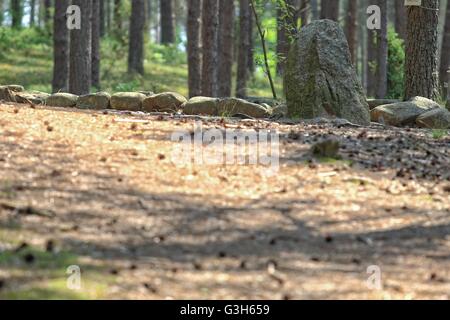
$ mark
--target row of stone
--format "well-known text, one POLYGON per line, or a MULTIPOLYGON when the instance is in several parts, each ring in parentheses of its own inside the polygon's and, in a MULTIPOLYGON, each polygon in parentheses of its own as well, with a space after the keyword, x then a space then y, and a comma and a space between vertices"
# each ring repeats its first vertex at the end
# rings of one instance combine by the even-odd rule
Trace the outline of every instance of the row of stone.
POLYGON ((258 104, 246 100, 234 98, 222 98, 194 97, 188 100, 183 96, 174 92, 168 92, 157 94, 150 92, 121 92, 111 95, 105 92, 101 92, 80 96, 75 95, 68 93, 56 93, 51 95, 37 91, 25 92, 24 88, 20 86, 12 85, 10 86, 0 86, 0 100, 22 103, 44 104, 50 106, 69 108, 91 109, 100 110, 109 109, 133 111, 154 112, 164 112, 175 113, 180 111, 188 115, 227 116, 243 115, 255 118, 265 118, 270 117, 273 112, 272 107, 264 103, 258 104))
POLYGON ((435 101, 422 97, 414 97, 408 101, 400 102, 391 101, 390 103, 378 105, 379 106, 373 105, 371 112, 371 121, 398 127, 413 126, 417 126, 422 128, 437 129, 450 129, 450 111, 441 106, 435 101))

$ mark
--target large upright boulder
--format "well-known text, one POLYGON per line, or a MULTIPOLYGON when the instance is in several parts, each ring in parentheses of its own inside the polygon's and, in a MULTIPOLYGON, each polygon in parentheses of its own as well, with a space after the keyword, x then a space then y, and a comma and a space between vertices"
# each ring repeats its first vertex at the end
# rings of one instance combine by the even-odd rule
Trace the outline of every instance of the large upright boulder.
POLYGON ((303 118, 332 117, 344 118, 356 124, 366 125, 370 123, 369 108, 363 90, 351 61, 349 47, 344 32, 336 22, 329 20, 317 20, 302 29, 292 45, 288 56, 285 77, 285 91, 289 116, 303 118))

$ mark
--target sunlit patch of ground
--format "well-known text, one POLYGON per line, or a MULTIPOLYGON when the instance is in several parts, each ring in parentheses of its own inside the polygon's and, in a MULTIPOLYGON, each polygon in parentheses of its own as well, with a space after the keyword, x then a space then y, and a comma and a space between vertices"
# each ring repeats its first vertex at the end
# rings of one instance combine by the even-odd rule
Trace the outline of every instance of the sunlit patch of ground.
POLYGON ((275 174, 268 174, 264 168, 245 165, 211 166, 205 165, 188 165, 172 157, 176 143, 171 140, 172 133, 181 129, 194 134, 194 120, 151 115, 134 115, 57 109, 2 104, 0 110, 0 298, 117 298, 162 299, 170 298, 231 299, 348 299, 352 298, 391 299, 450 298, 450 189, 448 172, 449 138, 433 139, 431 132, 420 130, 398 130, 375 127, 366 128, 338 127, 328 124, 306 124, 290 125, 263 121, 203 120, 203 128, 259 130, 269 128, 280 133, 281 166, 275 174), (312 143, 330 137, 340 140, 342 160, 312 161, 308 153, 312 143), (82 291, 74 291, 66 288, 68 265, 79 265, 82 271, 82 291), (368 288, 369 270, 381 270, 381 288, 368 288), (54 243, 52 250, 48 250, 48 242, 54 243))

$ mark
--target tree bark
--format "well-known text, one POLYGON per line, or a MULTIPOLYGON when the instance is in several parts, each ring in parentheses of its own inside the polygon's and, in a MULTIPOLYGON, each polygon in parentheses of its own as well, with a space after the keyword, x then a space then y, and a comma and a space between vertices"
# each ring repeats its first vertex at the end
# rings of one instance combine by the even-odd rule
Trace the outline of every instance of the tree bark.
MULTIPOLYGON (((35 23, 35 9, 36 5, 35 0, 31 0, 30 3, 30 21, 29 25, 30 27, 34 27, 35 23)), ((0 11, 1 9, 2 8, 0 4, 0 11)))
POLYGON ((202 92, 201 87, 202 63, 201 40, 201 22, 202 0, 188 0, 188 11, 187 34, 188 40, 187 49, 188 53, 189 85, 189 93, 190 97, 199 96, 202 92))
POLYGON ((321 3, 321 19, 330 19, 335 21, 339 21, 339 17, 340 1, 338 0, 322 0, 321 3))
POLYGON ((367 65, 366 69, 367 75, 366 74, 367 83, 366 92, 368 97, 374 97, 376 93, 375 71, 376 69, 376 53, 377 49, 376 42, 377 40, 376 35, 376 31, 367 29, 367 34, 367 65))
POLYGON ((358 22, 357 24, 358 18, 358 0, 348 0, 348 7, 347 12, 346 25, 345 29, 353 64, 355 67, 357 64, 357 36, 358 22))
POLYGON ((249 17, 251 13, 250 10, 250 0, 240 0, 240 23, 239 42, 238 63, 237 72, 236 95, 238 97, 247 97, 248 64, 248 48, 250 47, 248 34, 250 29, 249 22, 250 21, 249 17))
POLYGON ((175 31, 173 11, 173 0, 160 0, 160 5, 161 27, 161 44, 171 44, 175 43, 175 31))
POLYGON ((72 4, 80 6, 81 12, 81 29, 73 29, 70 33, 70 56, 69 89, 70 93, 81 95, 87 94, 90 92, 91 80, 91 24, 92 0, 72 0, 72 4))
POLYGON ((450 0, 447 2, 446 13, 445 24, 441 51, 440 74, 440 80, 444 93, 444 97, 446 92, 446 91, 450 91, 450 81, 448 71, 450 67, 450 0), (443 85, 447 82, 448 84, 447 88, 443 85))
POLYGON ((22 24, 23 12, 23 5, 22 0, 11 0, 10 6, 11 18, 12 22, 11 23, 12 28, 18 29, 21 28, 22 24))
POLYGON ((405 74, 405 100, 415 96, 421 96, 435 100, 439 97, 438 90, 439 85, 438 76, 438 40, 439 0, 423 0, 421 5, 425 8, 415 6, 407 8, 407 28, 406 51, 405 74))
POLYGON ((377 31, 377 65, 376 80, 377 84, 376 97, 378 99, 383 99, 387 94, 387 80, 388 72, 387 68, 388 58, 388 41, 387 37, 388 19, 387 4, 387 0, 378 0, 378 4, 381 10, 381 29, 377 31))
POLYGON ((219 18, 219 0, 207 0, 203 1, 202 24, 202 40, 203 45, 202 50, 203 54, 202 69, 202 95, 214 97, 218 95, 218 40, 219 18))
POLYGON ((229 0, 219 0, 219 13, 220 11, 219 20, 219 69, 218 74, 220 78, 218 91, 218 95, 222 97, 227 97, 231 96, 232 78, 233 55, 234 43, 234 36, 233 32, 234 26, 234 2, 229 0))
POLYGON ((132 3, 132 9, 130 21, 129 43, 128 66, 128 73, 138 73, 142 75, 144 74, 144 40, 145 18, 145 0, 134 0, 132 3))
POLYGON ((403 0, 394 0, 395 2, 395 29, 400 38, 404 40, 406 39, 406 9, 404 3, 406 2, 403 0))
POLYGON ((53 92, 66 91, 68 90, 69 73, 69 31, 67 27, 67 22, 66 11, 69 4, 69 0, 59 0, 55 2, 54 24, 53 28, 54 48, 54 62, 53 73, 52 88, 53 92))
POLYGON ((282 75, 284 73, 284 69, 285 61, 287 57, 290 47, 290 42, 295 33, 297 26, 298 19, 297 12, 299 4, 299 0, 286 0, 286 10, 282 7, 277 7, 277 47, 276 49, 278 58, 277 65, 277 71, 278 75, 282 75))
POLYGON ((100 28, 101 24, 100 5, 100 0, 92 0, 92 28, 91 32, 92 44, 92 86, 99 90, 100 88, 100 28))

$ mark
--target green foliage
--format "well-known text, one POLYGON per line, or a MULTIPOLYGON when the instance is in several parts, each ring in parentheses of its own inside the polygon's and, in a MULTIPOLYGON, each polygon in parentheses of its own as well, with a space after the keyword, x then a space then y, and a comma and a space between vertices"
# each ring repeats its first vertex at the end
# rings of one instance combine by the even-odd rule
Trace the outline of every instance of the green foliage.
POLYGON ((449 131, 445 129, 435 129, 433 130, 432 131, 432 135, 433 139, 441 139, 447 137, 449 135, 449 131))
POLYGON ((398 35, 391 26, 388 31, 388 49, 389 47, 388 56, 388 94, 387 98, 392 99, 400 99, 403 97, 404 89, 404 72, 405 56, 404 41, 398 37, 398 35))
POLYGON ((51 46, 52 40, 48 36, 44 30, 37 28, 27 28, 22 30, 18 30, 10 28, 4 27, 0 27, 0 57, 5 56, 10 53, 16 50, 24 50, 34 46, 51 46))

